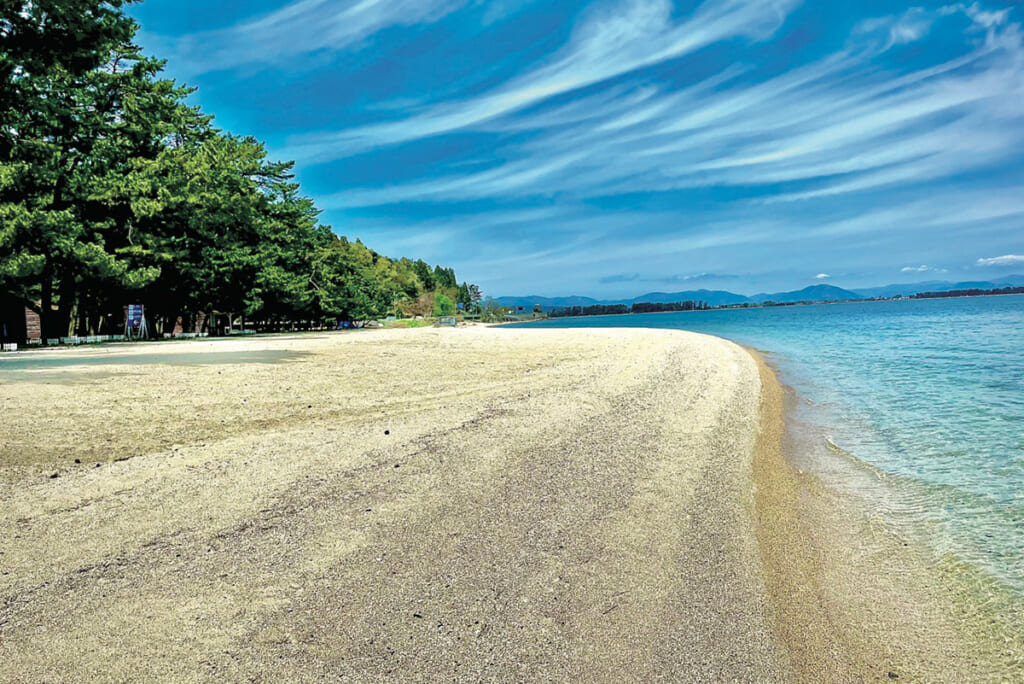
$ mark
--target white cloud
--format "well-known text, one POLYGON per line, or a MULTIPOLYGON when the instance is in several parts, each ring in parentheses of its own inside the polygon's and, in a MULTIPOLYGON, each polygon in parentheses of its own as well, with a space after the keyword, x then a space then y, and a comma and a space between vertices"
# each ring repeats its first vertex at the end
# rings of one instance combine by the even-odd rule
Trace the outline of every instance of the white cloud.
POLYGON ((874 41, 877 51, 885 51, 898 45, 916 42, 925 36, 929 31, 937 15, 918 7, 908 9, 903 15, 869 19, 861 22, 854 28, 854 36, 861 41, 874 41))
POLYGON ((820 273, 815 276, 815 279, 826 279, 831 277, 830 274, 824 273, 820 273))
POLYGON ((652 65, 679 58, 720 41, 739 36, 760 39, 773 32, 799 0, 706 0, 685 22, 673 22, 671 0, 628 0, 624 3, 606 4, 601 12, 592 12, 576 29, 569 45, 548 64, 514 79, 489 93, 462 101, 438 104, 418 115, 403 120, 328 133, 301 135, 292 140, 290 154, 312 161, 324 161, 351 155, 370 148, 424 138, 469 128, 561 95, 652 65))
POLYGON ((336 51, 348 49, 383 29, 393 26, 411 26, 435 21, 464 5, 467 0, 441 0, 433 2, 417 0, 297 0, 277 10, 228 28, 189 35, 171 43, 174 54, 174 68, 185 73, 196 74, 214 70, 230 69, 249 64, 266 64, 294 66, 301 63, 298 57, 322 51, 336 51))
POLYGON ((977 1, 969 5, 962 3, 947 6, 940 9, 940 13, 945 15, 960 12, 966 14, 979 28, 988 29, 1003 24, 1006 20, 1010 12, 1009 8, 995 11, 982 9, 977 1))
POLYGON ((1018 255, 1008 254, 1008 255, 986 258, 979 258, 975 264, 979 266, 1007 266, 1020 264, 1024 264, 1024 255, 1018 255))
POLYGON ((948 272, 947 269, 942 269, 926 265, 921 265, 919 266, 908 266, 901 269, 901 273, 922 273, 927 272, 944 273, 948 272))

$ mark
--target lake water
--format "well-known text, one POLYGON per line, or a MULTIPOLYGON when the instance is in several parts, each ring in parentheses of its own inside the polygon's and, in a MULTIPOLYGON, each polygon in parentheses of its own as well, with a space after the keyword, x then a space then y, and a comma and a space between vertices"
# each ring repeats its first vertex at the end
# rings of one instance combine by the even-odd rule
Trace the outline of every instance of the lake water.
POLYGON ((1024 296, 989 297, 912 300, 561 319, 525 324, 552 327, 647 327, 689 330, 719 336, 768 352, 783 381, 795 389, 801 399, 794 423, 817 426, 818 444, 809 450, 819 473, 837 476, 839 460, 862 465, 877 477, 845 479, 876 503, 891 522, 926 544, 940 558, 965 563, 1020 597, 1024 592, 1024 296))

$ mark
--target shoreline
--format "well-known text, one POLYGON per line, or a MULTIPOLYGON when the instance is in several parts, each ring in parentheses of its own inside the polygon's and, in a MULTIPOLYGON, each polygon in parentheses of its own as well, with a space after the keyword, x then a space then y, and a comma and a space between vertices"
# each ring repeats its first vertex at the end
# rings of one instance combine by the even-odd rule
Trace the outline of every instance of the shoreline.
POLYGON ((951 575, 933 563, 926 550, 900 536, 866 508, 866 503, 796 466, 792 417, 797 394, 778 380, 775 370, 756 352, 748 349, 757 363, 762 382, 761 425, 754 453, 754 479, 758 542, 776 627, 789 655, 791 668, 798 679, 836 681, 901 679, 915 681, 1010 681, 1023 665, 1024 632, 1014 624, 1011 610, 986 609, 994 597, 973 594, 969 577, 951 575))

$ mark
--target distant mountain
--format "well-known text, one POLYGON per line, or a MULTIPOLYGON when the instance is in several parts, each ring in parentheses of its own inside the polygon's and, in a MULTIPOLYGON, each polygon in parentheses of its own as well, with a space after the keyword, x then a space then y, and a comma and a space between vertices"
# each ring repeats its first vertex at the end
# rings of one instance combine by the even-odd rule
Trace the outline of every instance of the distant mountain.
POLYGON ((1024 286, 1024 275, 1011 275, 988 281, 929 281, 907 284, 893 284, 879 287, 863 288, 853 291, 826 284, 818 284, 794 291, 777 293, 760 293, 750 297, 726 291, 705 289, 675 292, 652 292, 632 298, 601 300, 580 296, 554 297, 526 296, 506 296, 496 298, 500 305, 515 308, 521 307, 527 311, 532 310, 535 304, 540 304, 544 311, 571 306, 588 306, 598 304, 666 303, 688 301, 700 301, 712 306, 723 306, 770 301, 780 303, 790 303, 806 301, 830 301, 907 296, 923 292, 941 292, 966 289, 995 289, 1014 286, 1024 286))
POLYGON ((942 281, 928 281, 904 284, 893 284, 885 286, 869 288, 858 288, 857 292, 868 298, 876 297, 881 298, 899 296, 909 296, 923 292, 941 292, 965 289, 996 289, 1011 286, 1024 286, 1024 275, 1010 275, 988 281, 964 281, 960 282, 942 281))
POLYGON ((1015 287, 1024 286, 1024 275, 1011 275, 996 279, 995 278, 992 282, 999 284, 1002 286, 1011 286, 1015 287))
POLYGON ((496 301, 502 306, 516 308, 522 307, 524 311, 531 311, 536 304, 540 305, 543 311, 572 306, 586 306, 598 304, 631 304, 640 302, 661 303, 688 301, 701 301, 711 306, 718 306, 744 303, 750 301, 747 297, 729 292, 703 289, 699 290, 668 293, 660 292, 647 293, 638 297, 607 300, 596 300, 592 298, 579 296, 555 297, 527 296, 507 296, 497 297, 496 301))
POLYGON ((827 284, 820 284, 794 291, 770 294, 764 293, 757 294, 749 298, 753 303, 762 303, 769 301, 780 303, 790 303, 808 301, 833 301, 857 299, 864 299, 865 297, 858 293, 827 284))
POLYGON ((945 291, 952 288, 952 283, 945 281, 927 281, 918 283, 906 284, 892 284, 884 286, 868 288, 858 288, 857 292, 867 298, 883 298, 899 296, 909 296, 918 292, 937 291, 945 291))

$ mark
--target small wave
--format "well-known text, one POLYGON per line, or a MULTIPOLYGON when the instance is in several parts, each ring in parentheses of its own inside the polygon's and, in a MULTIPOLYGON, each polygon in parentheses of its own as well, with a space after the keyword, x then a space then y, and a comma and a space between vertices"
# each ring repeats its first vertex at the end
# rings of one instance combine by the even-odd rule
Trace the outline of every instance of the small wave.
POLYGON ((837 445, 830 436, 825 436, 824 440, 828 449, 834 453, 843 457, 856 465, 873 474, 880 480, 887 478, 887 473, 876 466, 859 458, 850 452, 837 445))

